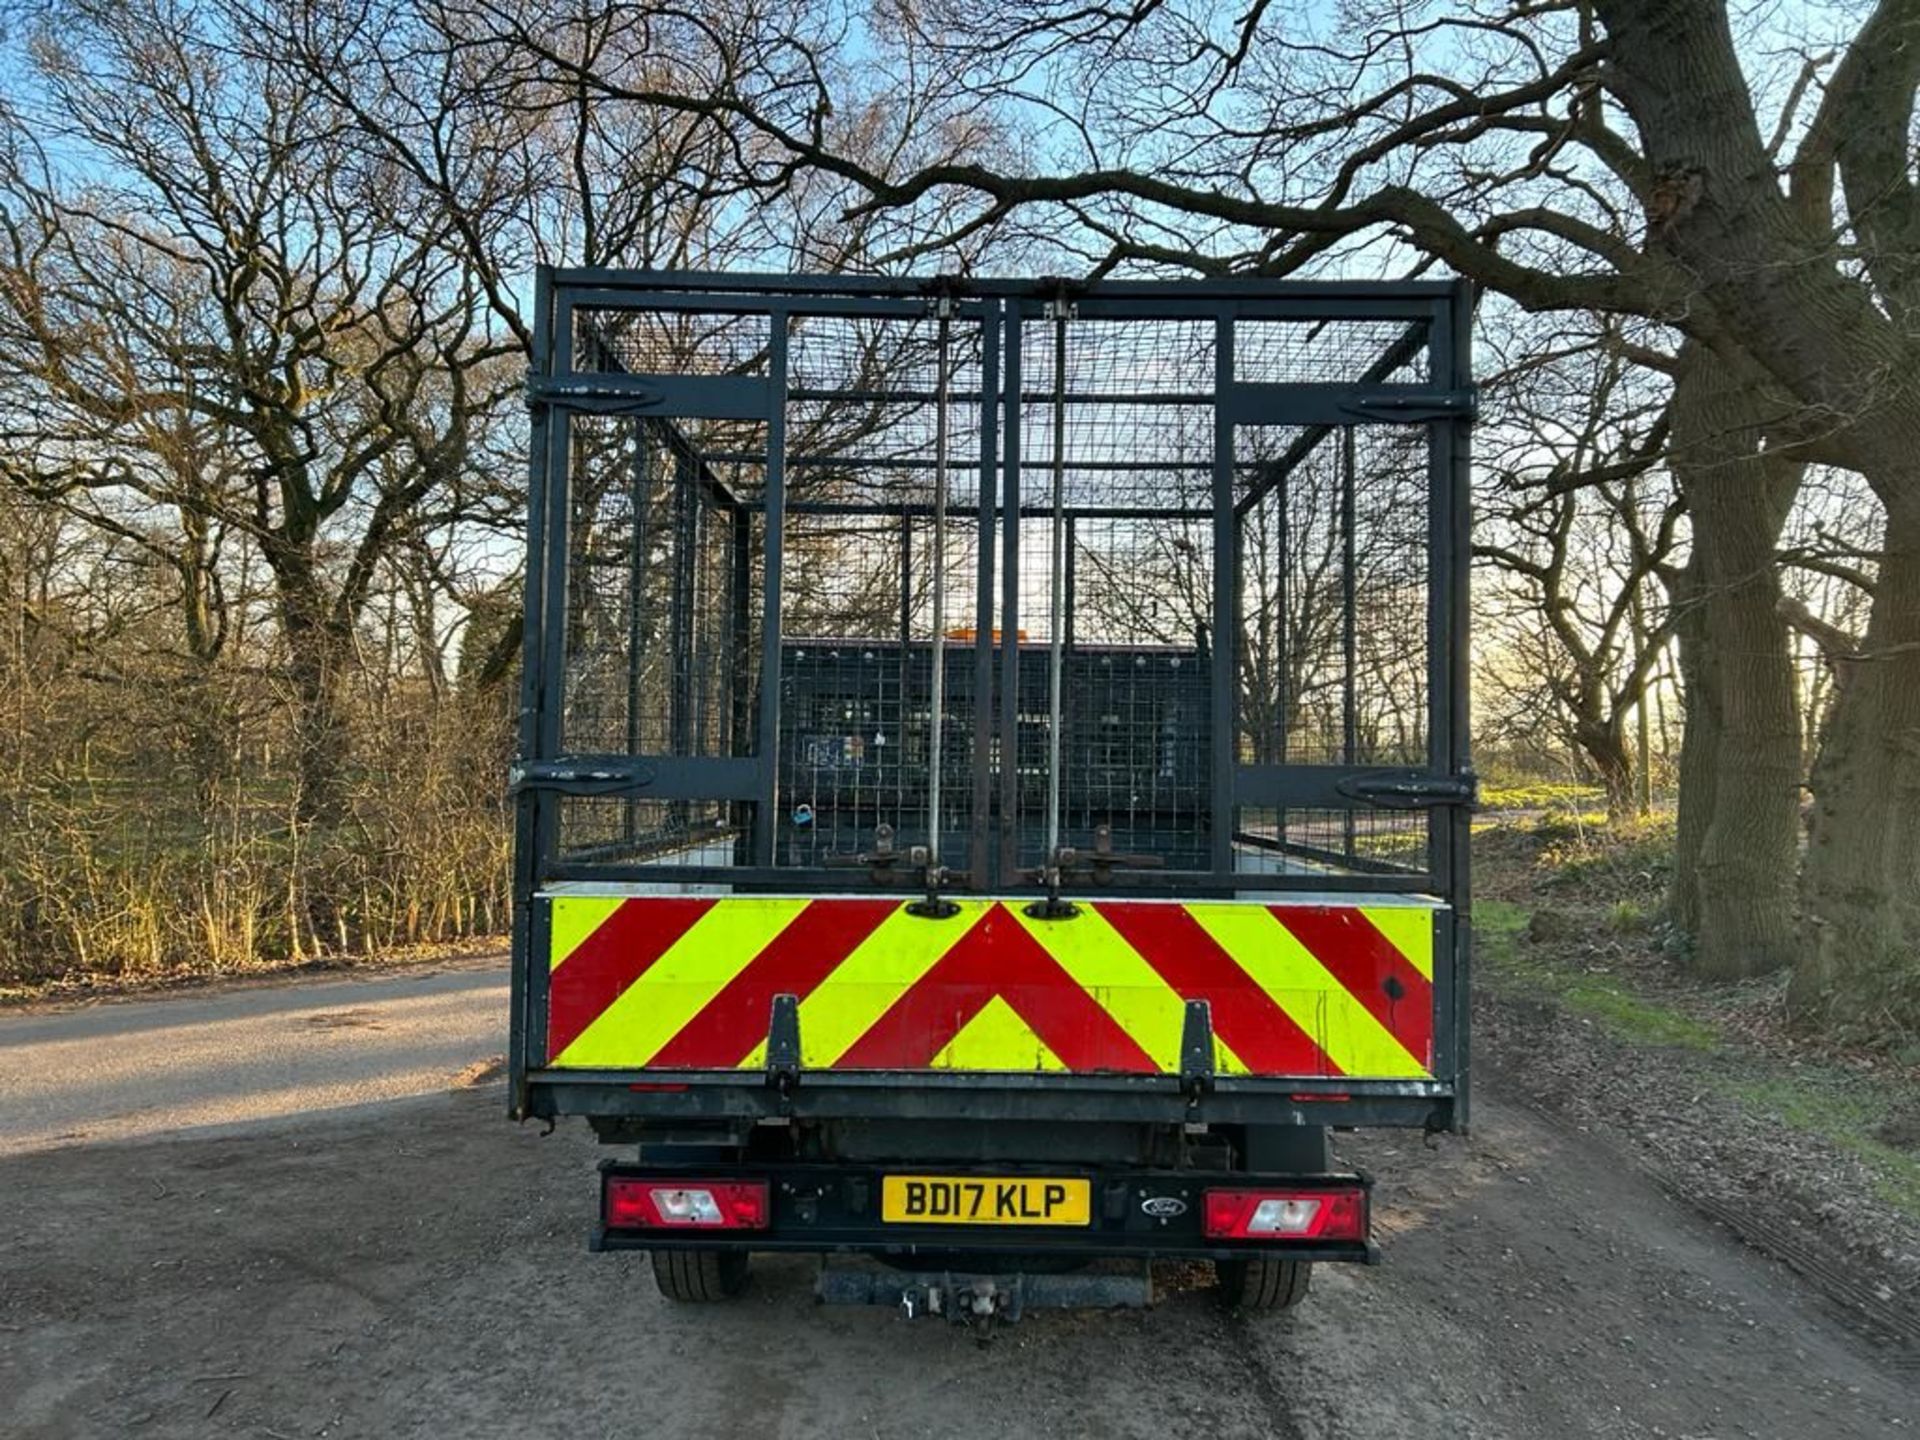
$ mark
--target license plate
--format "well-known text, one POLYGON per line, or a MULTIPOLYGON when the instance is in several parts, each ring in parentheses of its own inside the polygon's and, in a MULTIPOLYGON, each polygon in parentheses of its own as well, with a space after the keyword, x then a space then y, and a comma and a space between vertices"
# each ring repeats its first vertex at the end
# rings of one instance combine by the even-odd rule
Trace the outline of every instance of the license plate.
POLYGON ((1090 1180, 1073 1178, 888 1175, 882 1181, 882 1218, 884 1222, 960 1225, 1085 1226, 1090 1223, 1090 1180))

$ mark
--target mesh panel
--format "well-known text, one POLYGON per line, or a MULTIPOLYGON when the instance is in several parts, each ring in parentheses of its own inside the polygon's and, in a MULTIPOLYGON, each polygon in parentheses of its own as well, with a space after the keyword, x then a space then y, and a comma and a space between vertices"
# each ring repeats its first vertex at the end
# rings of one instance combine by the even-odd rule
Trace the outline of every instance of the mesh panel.
POLYGON ((1354 383, 1367 379, 1395 383, 1418 383, 1429 376, 1425 327, 1409 328, 1405 321, 1326 321, 1241 319, 1235 326, 1235 376, 1244 382, 1311 384, 1354 383))
POLYGON ((579 372, 650 375, 723 376, 765 376, 769 361, 770 320, 766 315, 677 311, 642 311, 582 307, 574 312, 574 369, 579 372))
POLYGON ((1331 431, 1303 452, 1297 430, 1244 428, 1236 434, 1236 462, 1245 509, 1239 530, 1241 671, 1238 748, 1241 759, 1259 763, 1420 765, 1426 757, 1428 481, 1425 436, 1421 431, 1362 426, 1331 431))
MULTIPOLYGON (((1213 869, 1216 838, 1240 875, 1420 874, 1430 825, 1423 812, 1248 807, 1213 813, 1216 744, 1240 764, 1426 766, 1428 750, 1428 431, 1419 425, 1245 426, 1233 435, 1231 551, 1215 553, 1216 318, 1070 319, 1058 375, 1053 322, 1029 317, 1020 329, 1021 394, 988 395, 984 326, 955 317, 943 351, 933 315, 783 318, 788 325, 776 748, 762 800, 567 799, 560 807, 563 859, 702 866, 746 862, 769 834, 774 865, 812 870, 877 849, 884 832, 900 852, 936 840, 942 862, 981 883, 1018 884, 1047 862, 1050 791, 1057 779, 1059 843, 1078 851, 1104 848, 1176 872, 1213 869), (989 420, 1019 424, 1017 554, 1003 551, 1008 493, 981 457, 989 420), (1233 665, 1216 669, 1216 576, 1231 574, 1233 665), (948 516, 942 553, 935 556, 935 479, 944 467, 948 516), (982 545, 991 546, 991 622, 980 617, 982 545), (1057 443, 1065 517, 1056 536, 1051 505, 1057 443), (1225 684, 1230 733, 1215 734, 1216 685, 1225 684), (1002 581, 1012 564, 1017 614, 1002 614, 1002 581), (1062 645, 1056 741, 1052 645, 1062 645), (936 454, 944 378, 946 452, 936 454), (1008 697, 1006 646, 1017 647, 1008 697)), ((759 420, 574 416, 562 744, 569 753, 699 759, 754 756, 760 735, 769 423, 759 420)), ((769 315, 605 310, 575 312, 578 369, 650 375, 773 377, 769 315)), ((1428 376, 1424 334, 1402 322, 1234 319, 1235 377, 1251 384, 1419 383, 1428 376)), ((736 406, 745 387, 684 387, 682 409, 710 392, 736 406)))
POLYGON ((1058 369, 1053 323, 1029 324, 1022 336, 1020 634, 1016 859, 1023 870, 1046 864, 1055 581, 1061 606, 1060 844, 1085 852, 1100 844, 1180 871, 1208 864, 1210 735, 1209 620, 1212 610, 1213 321, 1126 322, 1095 320, 1068 324, 1063 372, 1058 369), (1056 576, 1052 512, 1056 435, 1062 439, 1061 489, 1067 511, 1056 576), (1053 399, 1057 376, 1064 374, 1064 426, 1053 399))
POLYGON ((719 476, 653 422, 611 417, 574 418, 563 745, 571 752, 701 756, 750 754, 752 727, 736 723, 736 701, 746 701, 754 656, 745 621, 756 605, 749 562, 757 526, 732 498, 719 476))
POLYGON ((970 865, 978 699, 975 679, 983 341, 978 324, 952 320, 943 355, 937 319, 812 317, 795 323, 790 340, 789 513, 783 564, 778 863, 802 867, 877 850, 886 830, 901 851, 937 838, 941 863, 958 870, 970 865), (943 545, 936 556, 939 408, 943 364, 946 390, 946 521, 943 545), (938 821, 933 821, 935 632, 942 638, 938 821))
MULTIPOLYGON (((742 463, 709 465, 681 431, 656 420, 577 415, 571 422, 568 594, 561 734, 567 753, 702 758, 750 755, 754 749, 760 603, 764 585, 762 526, 734 491, 757 486, 755 469, 742 463)), ((562 858, 640 863, 712 863, 721 837, 746 832, 746 807, 737 801, 570 798, 561 806, 562 858), (686 847, 697 842, 709 848, 701 861, 685 858, 686 847)))
POLYGON ((1428 815, 1418 811, 1282 808, 1238 806, 1233 849, 1233 869, 1241 873, 1338 877, 1344 873, 1383 874, 1421 874, 1427 867, 1428 815))
POLYGON ((743 863, 752 826, 752 805, 736 802, 635 800, 622 797, 566 797, 560 800, 557 855, 564 863, 716 867, 743 863))

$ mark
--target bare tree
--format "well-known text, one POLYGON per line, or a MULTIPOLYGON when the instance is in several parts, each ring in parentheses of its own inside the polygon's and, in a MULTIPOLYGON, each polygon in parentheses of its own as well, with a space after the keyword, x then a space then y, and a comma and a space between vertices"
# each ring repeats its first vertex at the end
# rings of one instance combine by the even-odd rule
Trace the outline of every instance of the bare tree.
MULTIPOLYGON (((213 532, 246 534, 273 575, 296 715, 302 821, 331 823, 340 813, 344 743, 339 690, 355 627, 382 565, 418 538, 425 505, 460 493, 476 431, 495 415, 512 382, 486 332, 478 280, 429 235, 406 236, 391 221, 414 202, 403 181, 340 144, 337 115, 317 88, 283 66, 234 57, 200 15, 159 4, 75 9, 34 45, 36 87, 10 116, 0 171, 0 349, 42 451, 69 458, 53 485, 73 510, 105 525, 127 496, 187 517, 170 562, 200 569, 213 532), (74 168, 52 164, 38 137, 51 135, 74 168)), ((190 626, 205 585, 189 578, 190 626)))
MULTIPOLYGON (((1914 1014, 1920 929, 1920 501, 1920 371, 1911 322, 1918 206, 1907 163, 1919 52, 1920 0, 1883 0, 1839 36, 1837 66, 1813 53, 1778 85, 1750 83, 1722 0, 1610 0, 1409 20, 1396 10, 1358 12, 1326 42, 1297 42, 1264 5, 1225 25, 1179 6, 1039 3, 998 11, 990 27, 941 13, 913 37, 915 54, 943 58, 969 95, 1026 107, 1039 140, 1007 161, 958 138, 932 164, 883 170, 843 153, 823 125, 828 85, 709 95, 580 65, 608 98, 733 118, 802 161, 862 183, 875 206, 902 209, 975 197, 950 228, 956 235, 1049 209, 1105 243, 1101 267, 1133 262, 1298 272, 1342 254, 1377 265, 1393 239, 1535 309, 1641 315, 1674 327, 1700 346, 1701 361, 1753 379, 1769 449, 1836 462, 1863 474, 1886 510, 1886 539, 1872 611, 1831 716, 1813 778, 1816 801, 1791 1004, 1805 1020, 1914 1014)), ((1745 587, 1716 587, 1719 597, 1752 603, 1745 587)), ((1714 522, 1696 520, 1696 543, 1710 542, 1714 522)))
POLYGON ((1627 726, 1642 708, 1673 627, 1664 592, 1680 544, 1683 501, 1665 475, 1668 394, 1625 356, 1612 326, 1602 323, 1584 343, 1547 348, 1536 326, 1504 337, 1514 362, 1490 380, 1477 556, 1502 574, 1487 608, 1500 618, 1510 652, 1488 660, 1496 675, 1514 668, 1544 692, 1546 715, 1605 789, 1610 813, 1625 817, 1636 808, 1639 764, 1627 726), (1535 633, 1551 643, 1526 643, 1535 633))

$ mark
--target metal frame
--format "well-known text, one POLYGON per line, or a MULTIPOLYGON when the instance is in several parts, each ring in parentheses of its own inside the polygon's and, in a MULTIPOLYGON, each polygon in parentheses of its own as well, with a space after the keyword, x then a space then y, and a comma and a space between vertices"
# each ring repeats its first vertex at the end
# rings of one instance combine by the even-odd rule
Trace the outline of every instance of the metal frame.
MULTIPOLYGON (((805 1114, 817 1101, 854 1107, 832 1113, 906 1113, 958 1081, 974 1116, 995 1078, 913 1076, 916 1099, 903 1111, 898 1076, 809 1077, 802 1100, 770 1098, 713 1076, 657 1077, 691 1090, 637 1094, 612 1078, 538 1072, 545 980, 536 896, 548 884, 581 880, 640 886, 695 884, 810 894, 847 890, 848 873, 777 864, 782 561, 786 515, 829 512, 831 505, 786 503, 788 400, 818 397, 787 386, 789 322, 801 316, 928 317, 941 305, 982 329, 982 388, 953 396, 981 403, 973 778, 968 889, 1000 895, 1039 893, 1044 883, 1017 856, 1018 767, 1001 765, 997 805, 985 756, 996 735, 1006 755, 1018 741, 1021 526, 1046 522, 1045 486, 1023 487, 1021 403, 1052 398, 1022 387, 1022 334, 1069 290, 1075 319, 1213 321, 1216 374, 1211 393, 1073 398, 1213 405, 1215 439, 1208 510, 1126 511, 1214 522, 1210 866, 1205 870, 1113 871, 1109 890, 1197 898, 1247 892, 1427 893, 1439 898, 1435 1085, 1430 1094, 1343 1083, 1349 1099, 1320 1101, 1305 1082, 1219 1081, 1197 1105, 1152 1081, 1020 1076, 1006 1094, 1054 1107, 1069 1092, 1109 1115, 1220 1118, 1270 1109, 1284 1095, 1304 1123, 1464 1123, 1467 1056, 1468 820, 1474 787, 1468 752, 1467 629, 1471 293, 1459 282, 1111 281, 1063 288, 1062 282, 779 276, 540 269, 536 277, 527 583, 516 826, 512 1079, 516 1113, 805 1114), (670 436, 676 416, 748 419, 767 425, 764 496, 752 504, 727 496, 764 525, 758 699, 751 756, 566 754, 560 724, 567 605, 569 424, 575 414, 655 417, 670 436), (1343 527, 1351 586, 1355 425, 1423 426, 1428 444, 1426 765, 1391 768, 1353 763, 1353 699, 1346 697, 1347 764, 1256 763, 1236 755, 1237 521, 1324 443, 1344 447, 1343 527), (568 794, 753 802, 755 819, 746 863, 663 865, 557 859, 558 806, 568 794), (769 317, 763 374, 658 376, 575 366, 576 311, 619 309, 769 317), (1268 384, 1236 375, 1236 325, 1255 320, 1397 322, 1406 328, 1355 381, 1268 384), (1268 874, 1235 870, 1234 816, 1241 805, 1344 811, 1346 851, 1297 857, 1338 859, 1341 874, 1268 874), (1428 810, 1424 867, 1396 873, 1354 861, 1354 816, 1377 805, 1428 810), (1234 433, 1243 426, 1299 426, 1300 438, 1244 495, 1236 494, 1234 433), (1387 380, 1424 350, 1427 380, 1417 385, 1387 380)), ((1344 644, 1353 655, 1351 597, 1344 644)))

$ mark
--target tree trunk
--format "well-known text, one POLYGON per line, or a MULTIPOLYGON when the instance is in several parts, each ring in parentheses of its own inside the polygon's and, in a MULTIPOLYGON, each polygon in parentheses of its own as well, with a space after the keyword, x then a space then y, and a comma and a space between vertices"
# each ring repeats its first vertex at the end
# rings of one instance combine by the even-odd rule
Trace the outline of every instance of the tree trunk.
POLYGON ((1920 503, 1889 508, 1885 549, 1868 626, 1857 657, 1835 659, 1837 691, 1813 776, 1815 806, 1803 888, 1804 939, 1787 998, 1793 1017, 1802 1024, 1867 1024, 1878 1033, 1920 1024, 1920 503))
POLYGON ((1765 409, 1741 373, 1692 342, 1683 351, 1672 406, 1671 466, 1689 506, 1693 549, 1676 594, 1680 659, 1686 690, 1675 867, 1669 898, 1673 919, 1694 940, 1693 969, 1712 978, 1736 978, 1766 973, 1790 964, 1796 949, 1793 913, 1801 770, 1799 715, 1788 629, 1777 608, 1781 590, 1774 550, 1803 467, 1761 450, 1759 428, 1765 409))
POLYGON ((338 823, 345 810, 346 727, 339 703, 339 687, 350 639, 341 629, 307 546, 276 546, 267 557, 276 581, 284 639, 288 647, 288 674, 294 706, 293 720, 297 790, 294 819, 304 828, 326 828, 338 823))
POLYGON ((215 557, 208 541, 213 527, 205 515, 184 508, 179 511, 181 542, 175 556, 181 587, 181 623, 186 666, 170 699, 176 743, 193 777, 195 809, 203 824, 211 825, 218 807, 222 784, 232 772, 237 733, 237 709, 216 665, 225 643, 226 621, 214 570, 215 557))
POLYGON ((1584 721, 1576 726, 1573 738, 1596 778, 1605 790, 1608 815, 1612 820, 1624 820, 1633 816, 1635 800, 1635 771, 1632 753, 1628 746, 1622 717, 1617 713, 1611 716, 1584 721))

